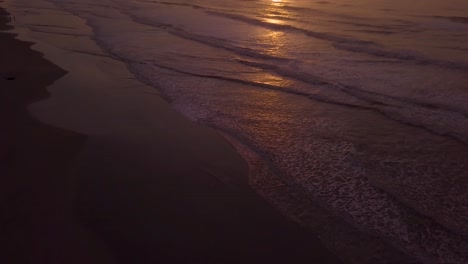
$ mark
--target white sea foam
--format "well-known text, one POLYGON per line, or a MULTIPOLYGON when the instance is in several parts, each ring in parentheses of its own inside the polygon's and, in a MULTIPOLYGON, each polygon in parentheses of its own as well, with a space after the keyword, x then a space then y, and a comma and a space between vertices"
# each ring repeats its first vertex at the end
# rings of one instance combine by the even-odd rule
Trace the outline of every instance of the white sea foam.
MULTIPOLYGON (((193 120, 219 129, 260 158, 268 174, 252 175, 252 184, 269 200, 293 218, 310 226, 310 211, 303 207, 300 215, 292 203, 285 204, 279 193, 265 191, 266 185, 280 181, 286 187, 280 194, 291 191, 309 200, 355 228, 394 248, 427 263, 462 263, 468 261, 468 197, 466 193, 468 157, 468 58, 463 43, 468 43, 467 24, 463 23, 461 9, 431 9, 433 13, 417 13, 418 9, 398 4, 392 9, 383 3, 366 9, 359 6, 360 1, 346 5, 339 1, 331 1, 326 4, 310 1, 285 1, 281 4, 273 4, 269 1, 219 1, 209 0, 187 1, 153 1, 103 0, 97 4, 90 0, 50 0, 60 8, 85 18, 94 31, 94 38, 106 52, 126 62, 139 79, 152 85, 178 109, 193 120), (376 34, 375 30, 391 31, 391 34, 376 34)), ((336 238, 328 237, 328 244, 333 245, 336 238)), ((428 1, 428 6, 438 4, 428 1)))

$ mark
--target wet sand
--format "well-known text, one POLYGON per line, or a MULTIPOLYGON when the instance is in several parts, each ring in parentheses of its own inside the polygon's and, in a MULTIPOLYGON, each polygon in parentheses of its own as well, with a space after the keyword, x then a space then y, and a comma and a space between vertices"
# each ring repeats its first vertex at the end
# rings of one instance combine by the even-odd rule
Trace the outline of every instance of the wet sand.
MULTIPOLYGON (((45 59, 39 52, 30 49, 31 43, 16 40, 12 34, 1 33, 0 66, 1 117, 0 142, 2 233, 1 263, 168 263, 341 263, 313 234, 287 219, 261 199, 248 185, 248 167, 227 141, 214 130, 196 125, 176 112, 149 87, 136 81, 122 63, 104 55, 93 55, 76 52, 71 54, 54 47, 38 43, 34 48, 46 53, 45 59)), ((6 23, 5 14, 2 10, 2 25, 6 23)))
MULTIPOLYGON (((32 118, 26 110, 26 105, 48 97, 47 86, 67 72, 43 59, 40 53, 29 49, 32 43, 22 42, 14 39, 14 34, 0 33, 1 46, 0 51, 0 120, 0 196, 2 237, 1 242, 2 253, 0 257, 2 263, 34 263, 49 248, 56 247, 63 239, 63 230, 68 227, 68 217, 70 213, 69 202, 67 198, 69 189, 69 177, 64 177, 71 161, 78 151, 85 137, 77 133, 43 124, 32 118)), ((5 24, 7 14, 1 9, 0 14, 2 30, 9 28, 5 24)))

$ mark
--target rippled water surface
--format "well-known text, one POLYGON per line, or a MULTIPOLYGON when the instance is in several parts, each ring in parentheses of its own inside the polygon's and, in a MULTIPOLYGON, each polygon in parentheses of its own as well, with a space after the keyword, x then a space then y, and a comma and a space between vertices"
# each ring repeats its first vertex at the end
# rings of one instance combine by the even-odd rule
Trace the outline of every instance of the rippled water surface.
MULTIPOLYGON (((355 263, 468 263, 468 43, 468 1, 404 1, 364 0, 348 1, 264 0, 252 1, 180 0, 155 1, 129 0, 51 0, 57 8, 81 16, 94 30, 94 37, 107 52, 126 62, 138 78, 152 85, 178 109, 193 120, 220 130, 234 143, 253 167, 252 185, 273 204, 295 220, 315 230, 331 249, 355 263), (373 257, 357 261, 350 252, 355 241, 361 241, 373 257)), ((43 26, 30 26, 36 30, 45 30, 43 26)), ((19 6, 28 2, 17 0, 19 6)))

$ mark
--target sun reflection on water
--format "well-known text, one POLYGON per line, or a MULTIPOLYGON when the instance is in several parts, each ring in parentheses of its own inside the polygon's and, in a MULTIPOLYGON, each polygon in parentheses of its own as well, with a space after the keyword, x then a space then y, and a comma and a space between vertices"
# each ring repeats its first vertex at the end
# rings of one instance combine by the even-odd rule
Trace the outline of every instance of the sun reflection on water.
MULTIPOLYGON (((286 33, 280 30, 268 29, 264 29, 259 31, 258 38, 259 43, 265 44, 264 52, 270 55, 280 57, 284 57, 283 49, 285 45, 286 37, 286 33)), ((261 12, 261 16, 265 22, 273 24, 280 25, 286 24, 286 21, 290 19, 292 15, 289 11, 283 8, 283 0, 272 0, 271 4, 266 6, 261 12)))
POLYGON ((282 0, 272 0, 272 3, 266 8, 261 12, 261 14, 265 19, 266 22, 274 24, 285 24, 285 22, 291 18, 291 16, 290 12, 289 12, 283 8, 284 4, 282 0))
MULTIPOLYGON (((265 28, 258 28, 254 42, 257 44, 257 48, 264 54, 279 58, 286 58, 287 56, 285 53, 286 49, 285 47, 287 40, 285 31, 265 28)), ((265 6, 259 13, 260 17, 262 17, 264 22, 280 25, 286 24, 286 21, 291 15, 288 10, 283 9, 284 4, 283 0, 274 0, 265 6)), ((290 81, 275 73, 261 70, 250 76, 250 80, 259 83, 280 87, 287 87, 291 85, 290 81)))

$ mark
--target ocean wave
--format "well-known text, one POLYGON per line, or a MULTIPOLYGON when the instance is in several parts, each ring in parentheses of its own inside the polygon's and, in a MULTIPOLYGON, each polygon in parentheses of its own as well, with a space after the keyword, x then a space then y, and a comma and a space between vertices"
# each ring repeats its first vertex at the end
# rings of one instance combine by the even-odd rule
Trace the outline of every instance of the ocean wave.
MULTIPOLYGON (((335 89, 340 94, 328 94, 333 98, 322 99, 322 102, 331 102, 344 105, 343 98, 351 96, 361 101, 361 104, 352 104, 352 107, 360 108, 378 112, 382 114, 386 117, 398 122, 409 125, 422 128, 432 133, 454 139, 468 145, 468 114, 457 108, 452 106, 448 107, 442 104, 426 101, 424 97, 420 98, 401 97, 373 91, 368 88, 367 89, 347 84, 338 83, 310 73, 305 73, 297 70, 270 64, 243 60, 239 60, 239 62, 265 70, 272 71, 285 77, 295 79, 316 86, 324 86, 328 89, 335 89)), ((349 103, 345 105, 351 106, 349 103)))
MULTIPOLYGON (((245 96, 229 98, 229 104, 234 107, 218 107, 227 104, 223 97, 218 96, 225 93, 224 89, 232 90, 232 86, 222 83, 234 81, 230 79, 189 73, 198 80, 188 79, 183 81, 179 75, 155 76, 152 69, 144 69, 146 65, 134 64, 143 71, 137 71, 161 85, 178 109, 196 116, 198 121, 204 124, 209 124, 235 137, 253 149, 268 163, 273 172, 289 187, 294 188, 336 215, 357 227, 361 231, 372 234, 426 263, 458 263, 466 258, 467 244, 463 236, 450 231, 430 218, 417 213, 414 209, 399 201, 390 193, 382 191, 374 182, 373 171, 362 158, 368 155, 363 155, 367 150, 361 146, 357 146, 347 141, 345 134, 342 139, 329 136, 331 132, 344 131, 348 130, 337 120, 322 119, 311 111, 304 115, 297 122, 287 116, 305 106, 291 104, 285 109, 276 109, 276 104, 265 104, 261 101, 253 100, 246 100, 245 96), (206 93, 194 88, 200 85, 199 79, 221 81, 211 85, 215 90, 209 89, 210 98, 206 98, 206 93), (276 122, 265 122, 265 117, 274 115, 276 122), (167 83, 177 86, 168 88, 167 83), (250 110, 243 112, 244 106, 250 110), (194 108, 193 104, 201 104, 194 108), (178 83, 173 83, 176 78, 178 83)), ((257 187, 265 191, 273 185, 254 177, 257 187)), ((240 79, 242 87, 252 95, 252 84, 240 79)), ((401 134, 409 131, 419 134, 419 130, 402 127, 401 134)), ((263 87, 276 89, 279 93, 284 87, 274 87, 261 84, 263 87)), ((342 111, 332 107, 325 107, 324 111, 342 111)), ((411 168, 401 174, 410 176, 411 168)), ((421 143, 428 136, 422 132, 421 143)), ((317 111, 320 106, 314 104, 313 108, 317 111)), ((179 73, 188 74, 176 69, 179 73)))
POLYGON ((443 19, 448 20, 452 22, 464 24, 468 24, 468 17, 451 16, 435 16, 435 18, 443 19))
POLYGON ((219 16, 243 22, 276 30, 280 30, 288 32, 301 33, 308 36, 318 39, 330 41, 338 43, 343 43, 366 44, 372 44, 375 42, 351 38, 350 38, 330 33, 314 31, 296 27, 290 25, 282 24, 276 24, 267 22, 254 18, 236 14, 226 13, 214 11, 205 11, 205 13, 212 15, 219 16))
POLYGON ((269 55, 249 48, 237 46, 230 44, 228 40, 221 39, 208 36, 204 36, 191 33, 181 29, 175 28, 171 26, 167 32, 173 35, 186 39, 208 45, 212 47, 224 49, 235 53, 242 56, 247 56, 253 58, 272 60, 283 61, 289 61, 290 59, 282 57, 269 55))
MULTIPOLYGON (((236 14, 224 13, 216 11, 206 11, 204 12, 213 15, 220 16, 251 24, 268 28, 287 32, 300 33, 313 38, 324 40, 332 42, 333 46, 338 49, 344 50, 355 53, 362 53, 374 56, 413 62, 422 65, 430 65, 455 70, 468 71, 468 64, 459 62, 438 60, 429 58, 418 54, 412 51, 402 51, 390 50, 379 44, 373 41, 363 40, 355 38, 346 37, 330 33, 313 31, 284 24, 276 24, 267 22, 254 18, 236 14)), ((380 33, 389 33, 389 32, 383 31, 380 33)))
POLYGON ((151 1, 143 1, 146 2, 155 3, 157 4, 169 6, 177 6, 188 7, 196 9, 207 9, 207 7, 202 6, 194 4, 182 3, 173 2, 157 1, 153 1, 149 0, 151 1))
POLYGON ((439 60, 426 57, 417 53, 413 51, 399 51, 386 49, 385 47, 378 45, 356 45, 352 43, 333 43, 334 47, 338 49, 345 50, 350 52, 361 53, 384 58, 395 59, 412 62, 421 65, 430 65, 453 70, 468 71, 468 64, 459 62, 439 60))
MULTIPOLYGON (((396 249, 427 263, 463 263, 468 257, 465 202, 466 152, 468 133, 467 113, 457 103, 445 104, 428 100, 423 94, 416 98, 372 91, 372 87, 344 83, 294 66, 300 65, 301 59, 271 56, 249 47, 238 46, 235 41, 201 34, 170 24, 158 23, 156 19, 139 17, 126 7, 119 10, 131 19, 150 35, 154 31, 163 32, 165 37, 175 37, 207 45, 214 52, 221 48, 240 56, 231 65, 245 65, 208 73, 201 67, 186 67, 182 64, 159 58, 150 53, 158 43, 147 43, 148 49, 131 47, 132 39, 103 16, 89 24, 95 28, 95 40, 114 57, 124 61, 139 79, 157 88, 177 109, 199 122, 216 128, 231 135, 256 152, 285 187, 283 195, 301 194, 301 199, 312 201, 359 232, 376 237, 384 244, 390 244, 396 249), (251 79, 234 70, 252 68, 265 72, 272 72, 286 80, 291 80, 291 85, 274 85, 251 79), (101 24, 111 23, 109 32, 101 24)), ((330 42, 338 49, 391 59, 384 62, 401 63, 411 62, 418 65, 442 67, 451 70, 465 70, 465 66, 426 58, 415 53, 389 50, 375 43, 324 32, 317 32, 288 25, 276 25, 254 18, 195 7, 210 14, 276 30, 301 34, 330 42)), ((253 185, 275 205, 287 211, 289 215, 307 225, 304 215, 313 215, 305 208, 286 208, 279 193, 266 193, 280 185, 267 184, 270 176, 253 175, 253 185)), ((454 97, 463 98, 455 93, 442 98, 452 102, 454 97)), ((188 60, 200 62, 200 57, 185 54, 188 60)), ((89 20, 92 9, 83 16, 89 20)), ((140 28, 132 24, 132 30, 140 28)))

